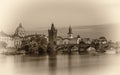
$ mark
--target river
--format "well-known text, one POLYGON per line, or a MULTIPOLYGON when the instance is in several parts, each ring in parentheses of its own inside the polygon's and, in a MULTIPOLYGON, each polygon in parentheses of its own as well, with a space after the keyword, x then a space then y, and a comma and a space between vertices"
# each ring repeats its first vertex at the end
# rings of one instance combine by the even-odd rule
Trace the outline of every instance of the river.
POLYGON ((119 72, 120 66, 120 54, 112 55, 102 55, 98 56, 80 55, 76 54, 72 55, 60 54, 52 58, 48 56, 41 56, 37 57, 35 56, 17 55, 0 55, 0 75, 120 75, 120 70, 119 72))

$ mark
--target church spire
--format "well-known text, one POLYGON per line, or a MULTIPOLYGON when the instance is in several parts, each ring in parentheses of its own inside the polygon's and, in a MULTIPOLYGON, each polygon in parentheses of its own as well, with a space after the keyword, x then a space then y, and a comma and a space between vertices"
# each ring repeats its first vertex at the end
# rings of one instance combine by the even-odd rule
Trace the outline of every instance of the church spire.
POLYGON ((73 35, 72 31, 71 24, 69 27, 68 38, 73 38, 72 33, 73 35))
POLYGON ((71 24, 69 27, 69 30, 68 34, 73 34, 72 31, 71 24))

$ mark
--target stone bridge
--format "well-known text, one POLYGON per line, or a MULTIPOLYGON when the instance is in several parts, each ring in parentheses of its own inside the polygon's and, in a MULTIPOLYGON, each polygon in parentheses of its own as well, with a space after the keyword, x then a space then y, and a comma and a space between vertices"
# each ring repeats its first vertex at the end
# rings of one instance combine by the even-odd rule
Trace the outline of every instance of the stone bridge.
POLYGON ((66 45, 58 45, 56 48, 57 51, 68 52, 69 53, 76 52, 83 53, 81 52, 86 52, 87 51, 87 47, 88 48, 92 45, 88 44, 68 44, 66 45))

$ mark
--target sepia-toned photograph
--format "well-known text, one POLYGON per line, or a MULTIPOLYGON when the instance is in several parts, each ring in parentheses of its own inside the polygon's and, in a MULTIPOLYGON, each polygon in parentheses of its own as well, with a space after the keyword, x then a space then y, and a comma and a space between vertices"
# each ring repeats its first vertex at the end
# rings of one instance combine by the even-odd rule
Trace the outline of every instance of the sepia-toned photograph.
POLYGON ((0 0, 0 75, 120 75, 120 0, 0 0))

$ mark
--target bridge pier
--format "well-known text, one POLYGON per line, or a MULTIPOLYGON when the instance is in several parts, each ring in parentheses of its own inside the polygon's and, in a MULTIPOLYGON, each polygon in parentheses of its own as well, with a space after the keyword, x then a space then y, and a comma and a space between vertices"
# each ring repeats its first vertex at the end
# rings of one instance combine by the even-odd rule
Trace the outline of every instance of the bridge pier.
POLYGON ((72 45, 69 44, 68 47, 68 54, 71 54, 72 53, 71 48, 72 50, 72 45))
POLYGON ((47 47, 47 51, 48 55, 49 55, 51 56, 56 55, 57 51, 56 50, 56 45, 53 43, 49 43, 47 47))
POLYGON ((53 23, 52 22, 51 29, 48 30, 48 34, 49 42, 47 49, 48 54, 51 55, 55 55, 56 53, 56 43, 57 33, 57 29, 55 28, 53 23))

